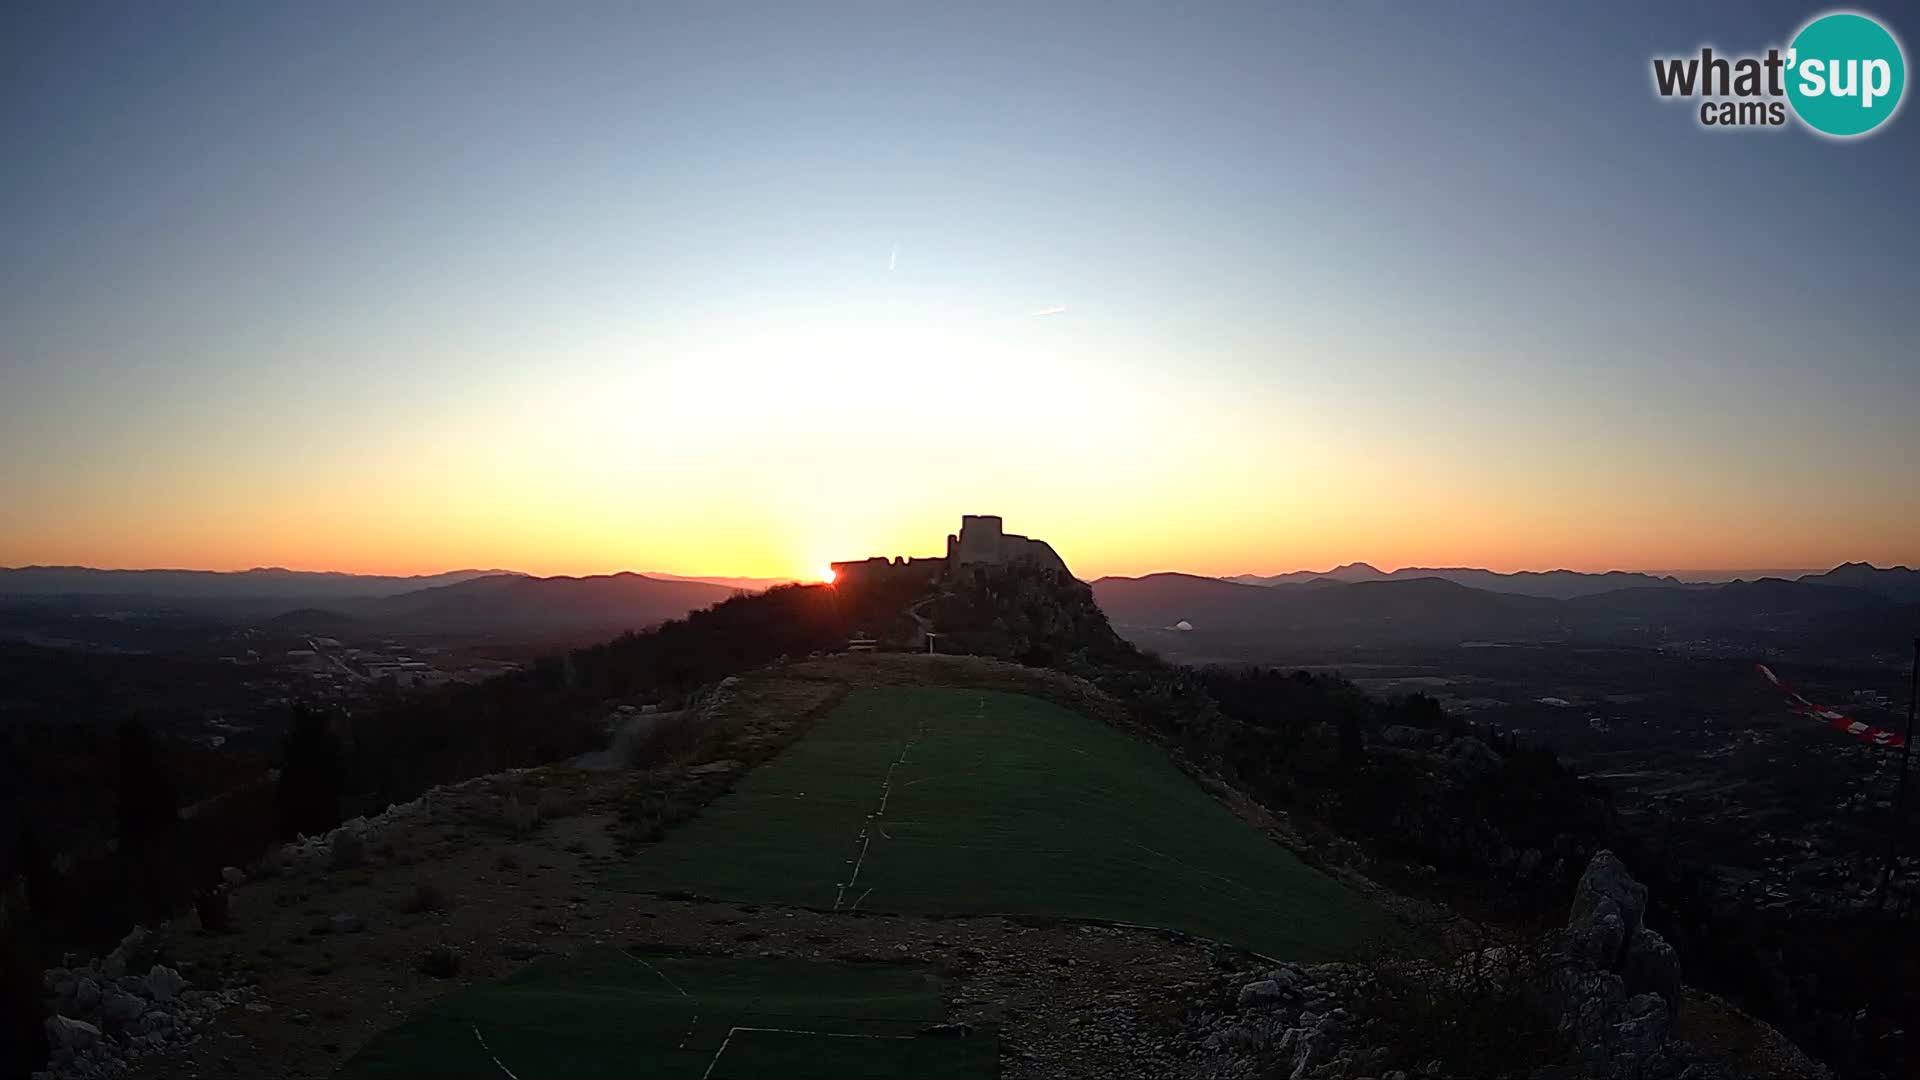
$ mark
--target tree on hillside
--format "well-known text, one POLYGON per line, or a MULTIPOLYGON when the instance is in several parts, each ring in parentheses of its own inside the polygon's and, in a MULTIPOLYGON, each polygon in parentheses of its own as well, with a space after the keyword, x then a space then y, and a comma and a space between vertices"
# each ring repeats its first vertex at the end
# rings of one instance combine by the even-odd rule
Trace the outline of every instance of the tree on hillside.
POLYGON ((128 851, 170 836, 178 827, 178 806, 174 786, 164 761, 144 723, 136 717, 126 721, 118 731, 118 796, 116 811, 122 850, 128 851))
POLYGON ((18 890, 0 883, 0 1077, 27 1076, 34 1070, 45 1068, 46 1056, 43 1023, 45 1010, 41 980, 42 958, 35 947, 42 927, 37 927, 18 890))
POLYGON ((1349 709, 1341 714, 1338 727, 1338 737, 1339 743, 1338 766, 1342 771, 1351 771, 1363 766, 1365 759, 1365 742, 1358 715, 1349 709))
POLYGON ((296 709, 293 725, 285 745, 285 758, 275 796, 276 834, 289 839, 298 834, 321 835, 339 822, 344 776, 339 743, 325 714, 302 706, 296 709))
POLYGON ((15 858, 28 907, 34 914, 44 916, 51 912, 54 878, 54 870, 48 847, 36 827, 22 815, 18 824, 15 858))

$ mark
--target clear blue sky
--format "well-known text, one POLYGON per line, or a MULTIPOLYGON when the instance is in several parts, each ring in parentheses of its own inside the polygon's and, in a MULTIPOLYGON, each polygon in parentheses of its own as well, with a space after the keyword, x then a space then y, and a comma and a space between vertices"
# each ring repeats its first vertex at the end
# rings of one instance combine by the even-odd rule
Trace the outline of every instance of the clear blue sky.
MULTIPOLYGON (((1819 7, 1749 3, 1703 5, 1077 4, 13 4, 0 16, 0 561, 425 570, 466 563, 554 571, 798 572, 831 558, 935 549, 960 512, 994 512, 1061 547, 1078 571, 1267 571, 1344 561, 1534 567, 1820 565, 1848 558, 1920 562, 1920 212, 1920 115, 1907 107, 1885 132, 1843 145, 1802 131, 1710 132, 1650 89, 1651 56, 1779 45, 1819 7)), ((1896 34, 1920 35, 1920 16, 1885 7, 1896 34)))

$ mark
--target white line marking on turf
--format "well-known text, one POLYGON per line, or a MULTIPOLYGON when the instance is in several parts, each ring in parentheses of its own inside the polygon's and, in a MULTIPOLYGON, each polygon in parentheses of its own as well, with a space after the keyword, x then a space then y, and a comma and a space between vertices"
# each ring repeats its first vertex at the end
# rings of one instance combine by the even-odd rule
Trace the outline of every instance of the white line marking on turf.
POLYGON ((835 912, 839 910, 843 902, 846 890, 856 883, 867 853, 871 843, 871 837, 864 826, 857 839, 861 840, 861 847, 858 858, 855 862, 853 871, 848 881, 840 885, 834 908, 835 912))
MULTIPOLYGON (((913 737, 908 740, 899 756, 889 767, 883 780, 881 801, 876 812, 867 816, 867 822, 872 822, 887 839, 893 839, 885 833, 884 824, 878 822, 883 817, 889 800, 895 772, 898 766, 907 762, 909 753, 919 738, 925 733, 926 723, 923 718, 913 737)), ((858 857, 852 861, 854 868, 847 881, 839 883, 833 910, 839 912, 844 902, 846 892, 856 884, 870 846, 872 837, 867 823, 863 823, 861 830, 856 838, 861 844, 858 857)))
POLYGON ((692 998, 687 992, 655 966, 642 958, 622 949, 620 953, 633 961, 645 967, 683 997, 692 998))
POLYGON ((469 1025, 478 1043, 488 1055, 503 1074, 512 1080, 518 1080, 518 1078, 491 1050, 476 1025, 469 1025))
POLYGON ((730 1029, 702 1076, 702 1080, 708 1080, 721 1057, 735 1034, 745 1032, 775 1033, 840 1038, 879 1040, 911 1040, 915 1036, 838 1033, 764 1027, 735 1026, 730 1029))
MULTIPOLYGON (((645 967, 678 993, 681 997, 693 1000, 692 996, 653 964, 623 949, 619 952, 645 967)), ((677 1049, 684 1049, 690 1040, 700 1018, 697 1012, 693 1017, 677 1049)))

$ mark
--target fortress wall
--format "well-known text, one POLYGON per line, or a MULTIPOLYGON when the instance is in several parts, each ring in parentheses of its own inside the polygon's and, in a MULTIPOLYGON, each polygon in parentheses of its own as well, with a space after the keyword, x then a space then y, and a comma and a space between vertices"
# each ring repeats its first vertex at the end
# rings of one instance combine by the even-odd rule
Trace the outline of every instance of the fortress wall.
POLYGON ((831 567, 835 574, 835 583, 859 584, 898 583, 930 583, 944 571, 948 561, 943 558, 873 557, 864 560, 832 563, 831 567))

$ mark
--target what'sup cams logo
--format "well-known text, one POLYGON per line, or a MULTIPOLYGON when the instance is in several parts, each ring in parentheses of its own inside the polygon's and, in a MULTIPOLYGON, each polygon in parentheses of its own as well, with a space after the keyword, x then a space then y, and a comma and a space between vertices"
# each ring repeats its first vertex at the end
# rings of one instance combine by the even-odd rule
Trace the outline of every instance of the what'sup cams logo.
POLYGON ((1882 128, 1900 108, 1905 84, 1905 59, 1901 45, 1883 22, 1856 12, 1833 12, 1813 18, 1796 32, 1785 49, 1770 47, 1764 55, 1724 56, 1705 46, 1695 55, 1652 59, 1653 86, 1660 99, 1698 99, 1698 124, 1712 128, 1784 127, 1790 114, 1817 133, 1836 138, 1863 136, 1882 128))

